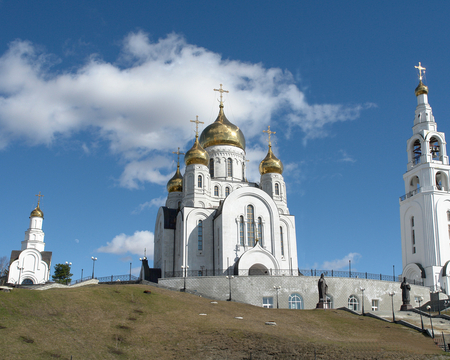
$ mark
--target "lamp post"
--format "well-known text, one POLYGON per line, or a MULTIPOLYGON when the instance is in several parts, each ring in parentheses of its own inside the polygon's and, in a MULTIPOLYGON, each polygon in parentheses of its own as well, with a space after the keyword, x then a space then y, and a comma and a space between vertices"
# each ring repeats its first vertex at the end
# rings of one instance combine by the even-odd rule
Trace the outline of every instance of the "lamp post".
POLYGON ((129 279, 131 282, 131 278, 132 266, 132 262, 130 262, 130 272, 129 279))
POLYGON ((395 292, 390 292, 389 295, 391 296, 392 310, 393 320, 394 324, 396 322, 395 318, 394 307, 393 301, 393 297, 395 294, 395 292))
POLYGON ((91 257, 91 258, 93 261, 93 268, 92 275, 92 279, 94 279, 94 273, 95 265, 95 261, 97 261, 97 257, 91 257))
POLYGON ((81 269, 81 282, 83 278, 83 269, 81 269))
POLYGON ((231 279, 235 278, 234 277, 233 275, 229 276, 227 274, 226 278, 229 279, 229 297, 227 301, 231 301, 232 297, 231 292, 231 279))
POLYGON ((423 297, 419 297, 417 300, 419 303, 419 307, 421 322, 421 327, 423 332, 424 330, 424 328, 422 314, 422 310, 420 309, 421 305, 421 301, 423 301, 423 297))
POLYGON ((274 286, 274 288, 276 291, 277 305, 277 309, 279 309, 278 293, 278 292, 281 288, 281 286, 274 286))
POLYGON ((429 305, 428 304, 427 308, 429 312, 430 320, 431 327, 432 331, 432 338, 434 338, 434 331, 432 321, 431 310, 431 306, 429 305))
MULTIPOLYGON (((141 269, 140 276, 140 280, 149 280, 146 278, 145 271, 143 271, 142 267, 142 262, 141 264, 141 269)), ((143 262, 143 261, 148 259, 147 258, 145 255, 143 258, 139 258, 140 261, 143 262)))
POLYGON ((364 310, 364 294, 365 288, 361 287, 360 288, 360 289, 362 293, 362 313, 363 317, 365 313, 364 310))
POLYGON ((189 267, 188 265, 182 265, 181 267, 183 271, 184 284, 183 291, 184 293, 186 290, 186 281, 187 271, 189 267))
POLYGON ((68 285, 68 277, 70 273, 70 268, 72 264, 73 263, 69 262, 66 261, 65 263, 67 267, 68 265, 68 273, 64 275, 66 275, 66 285, 68 285))

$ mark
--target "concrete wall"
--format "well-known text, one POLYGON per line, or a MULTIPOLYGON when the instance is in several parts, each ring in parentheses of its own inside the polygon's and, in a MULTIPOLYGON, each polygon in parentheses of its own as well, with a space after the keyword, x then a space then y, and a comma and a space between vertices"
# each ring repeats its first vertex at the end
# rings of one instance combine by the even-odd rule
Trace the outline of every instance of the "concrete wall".
MULTIPOLYGON (((289 296, 295 292, 303 298, 303 309, 314 309, 318 301, 318 289, 317 284, 320 277, 309 277, 301 276, 297 277, 279 276, 242 276, 231 278, 231 297, 233 301, 251 304, 257 306, 262 306, 263 297, 273 297, 273 304, 276 308, 277 291, 273 288, 280 286, 278 293, 279 308, 289 308, 289 296)), ((371 311, 372 299, 378 300, 379 311, 392 311, 391 298, 388 293, 394 292, 394 308, 397 312, 402 305, 400 283, 365 279, 339 278, 325 278, 328 286, 328 293, 332 298, 334 308, 347 307, 349 296, 354 295, 359 301, 358 312, 362 307, 362 294, 361 287, 365 289, 364 294, 365 312, 371 311)), ((230 279, 223 277, 186 277, 186 291, 195 292, 201 295, 220 300, 228 300, 230 279)), ((425 303, 430 300, 429 288, 415 285, 411 285, 411 304, 414 308, 419 305, 414 302, 415 297, 422 296, 425 303)), ((160 285, 181 290, 184 286, 184 278, 168 278, 157 280, 160 285)))

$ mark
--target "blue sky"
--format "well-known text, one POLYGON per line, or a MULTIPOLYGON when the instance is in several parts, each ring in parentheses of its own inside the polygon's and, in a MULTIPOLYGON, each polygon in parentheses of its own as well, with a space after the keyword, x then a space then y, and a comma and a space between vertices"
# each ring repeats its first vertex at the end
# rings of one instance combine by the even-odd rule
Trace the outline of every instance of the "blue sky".
POLYGON ((2 191, 2 224, 0 256, 8 256, 19 248, 39 191, 44 194, 43 203, 46 250, 53 252, 53 265, 70 260, 75 279, 92 271, 91 256, 97 256, 96 276, 127 274, 132 263, 133 273, 137 273, 144 246, 151 258, 155 213, 167 195, 165 185, 177 167, 173 153, 179 145, 184 151, 192 146, 195 115, 208 126, 217 116, 217 95, 211 90, 221 83, 231 92, 225 97, 226 117, 242 129, 246 137, 250 181, 259 181, 257 167, 267 151, 263 131, 269 124, 276 133, 274 152, 284 162, 290 212, 296 216, 299 269, 318 268, 347 269, 350 258, 354 270, 386 274, 401 273, 401 253, 398 197, 404 194, 403 174, 407 164, 406 141, 411 135, 416 101, 414 90, 418 82, 415 66, 420 60, 427 69, 424 81, 430 88, 429 99, 440 131, 450 133, 448 110, 450 7, 449 2, 389 1, 312 1, 142 2, 96 1, 0 1, 0 187, 2 191))

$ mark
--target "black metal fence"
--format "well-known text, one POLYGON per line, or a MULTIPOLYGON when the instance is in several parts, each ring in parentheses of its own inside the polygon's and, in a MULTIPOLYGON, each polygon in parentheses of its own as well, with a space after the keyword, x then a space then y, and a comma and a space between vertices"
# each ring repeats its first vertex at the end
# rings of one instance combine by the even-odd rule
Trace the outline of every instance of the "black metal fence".
MULTIPOLYGON (((94 277, 100 282, 98 283, 113 282, 136 281, 138 281, 139 279, 140 278, 133 275, 129 274, 127 275, 115 275, 100 277, 94 277)), ((92 279, 92 276, 88 276, 71 282, 72 285, 75 284, 90 280, 92 279)))

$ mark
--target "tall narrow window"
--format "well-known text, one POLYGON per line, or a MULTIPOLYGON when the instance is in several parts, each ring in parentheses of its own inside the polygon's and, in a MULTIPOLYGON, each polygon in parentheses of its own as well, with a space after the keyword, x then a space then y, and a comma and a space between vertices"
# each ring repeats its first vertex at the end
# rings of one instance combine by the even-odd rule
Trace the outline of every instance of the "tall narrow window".
POLYGON ((219 190, 218 186, 215 186, 214 189, 214 196, 219 196, 219 190))
POLYGON ((412 253, 415 254, 416 252, 415 232, 415 226, 414 217, 411 217, 411 230, 412 248, 412 253))
POLYGON ((258 219, 257 236, 257 238, 259 242, 260 246, 264 246, 262 244, 262 220, 260 216, 258 219))
POLYGON ((245 166, 243 162, 242 167, 242 180, 246 179, 245 178, 245 166))
POLYGON ((230 188, 228 187, 226 187, 225 192, 225 197, 229 196, 230 192, 230 188))
POLYGON ((447 213, 448 229, 449 235, 449 240, 450 238, 450 210, 448 210, 447 213))
POLYGON ((201 219, 198 224, 198 250, 203 250, 203 223, 201 219))
POLYGON ((413 149, 413 163, 416 164, 420 163, 421 155, 421 145, 419 140, 417 140, 414 142, 413 149))
POLYGON ((244 246, 244 220, 243 216, 240 216, 239 227, 240 246, 244 246))
POLYGON ((248 205, 247 208, 247 230, 248 246, 254 247, 255 243, 255 233, 254 214, 254 209, 252 205, 248 205))
POLYGON ((214 159, 210 159, 210 164, 209 169, 211 178, 215 177, 214 176, 214 159))
POLYGON ((281 255, 284 256, 284 242, 283 233, 283 229, 284 228, 280 227, 280 239, 281 251, 281 255))
POLYGON ((279 185, 277 182, 275 185, 275 195, 279 195, 279 185))
POLYGON ((200 174, 198 177, 198 188, 202 188, 203 187, 202 182, 203 184, 202 180, 202 176, 200 174))
POLYGON ((232 177, 233 176, 232 171, 232 160, 233 159, 229 158, 227 160, 227 175, 228 177, 232 177))

